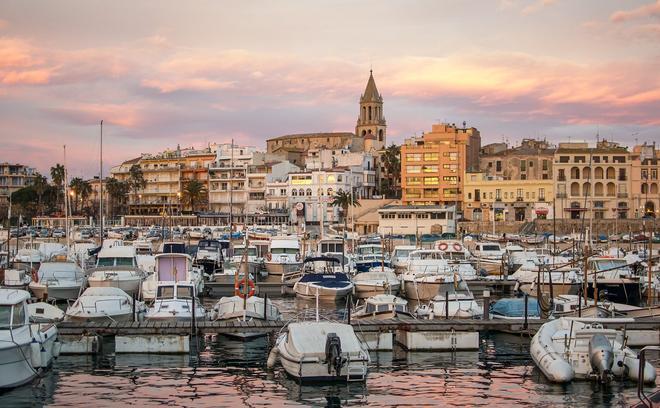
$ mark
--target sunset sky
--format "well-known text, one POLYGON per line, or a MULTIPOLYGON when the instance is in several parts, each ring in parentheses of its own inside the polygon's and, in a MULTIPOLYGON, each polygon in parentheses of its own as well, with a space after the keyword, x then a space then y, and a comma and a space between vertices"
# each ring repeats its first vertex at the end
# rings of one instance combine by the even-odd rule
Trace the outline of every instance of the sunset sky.
POLYGON ((625 143, 660 141, 660 1, 586 0, 273 1, 122 1, 56 1, 2 0, 0 10, 0 161, 23 162, 45 173, 55 162, 62 161, 62 144, 67 144, 69 175, 91 177, 98 172, 98 123, 103 118, 105 171, 124 160, 178 145, 201 147, 210 142, 236 142, 265 148, 265 139, 285 134, 322 131, 354 131, 358 102, 371 68, 384 99, 384 111, 388 124, 388 142, 400 143, 405 137, 430 129, 434 121, 465 122, 481 131, 483 144, 509 139, 512 143, 526 137, 545 137, 551 141, 576 140, 595 141, 596 134, 625 143))

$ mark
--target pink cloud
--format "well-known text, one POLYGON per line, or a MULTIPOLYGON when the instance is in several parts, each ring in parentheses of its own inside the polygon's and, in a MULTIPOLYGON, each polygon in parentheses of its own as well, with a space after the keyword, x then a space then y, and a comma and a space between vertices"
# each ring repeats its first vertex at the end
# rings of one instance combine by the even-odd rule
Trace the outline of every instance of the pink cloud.
POLYGON ((11 85, 19 84, 30 85, 45 84, 49 82, 51 74, 48 70, 31 70, 27 71, 9 71, 4 73, 0 73, 1 80, 0 82, 4 84, 11 85))
POLYGON ((537 0, 530 4, 528 5, 522 9, 521 14, 526 15, 532 14, 539 11, 545 7, 549 6, 557 2, 555 1, 557 0, 537 0))
POLYGON ((192 78, 188 79, 182 78, 180 79, 169 80, 163 79, 146 79, 142 80, 141 85, 145 87, 157 89, 162 93, 169 93, 180 90, 203 91, 211 91, 231 88, 235 85, 233 81, 224 81, 224 82, 202 78, 192 78))
POLYGON ((655 3, 649 4, 630 10, 620 10, 615 12, 610 16, 610 20, 614 22, 622 22, 635 19, 647 17, 655 17, 660 16, 660 0, 657 0, 655 3))
POLYGON ((47 109, 48 111, 72 123, 80 125, 89 125, 98 124, 102 118, 107 125, 114 125, 127 128, 135 128, 140 126, 144 121, 144 107, 134 104, 89 104, 79 103, 60 108, 47 109))

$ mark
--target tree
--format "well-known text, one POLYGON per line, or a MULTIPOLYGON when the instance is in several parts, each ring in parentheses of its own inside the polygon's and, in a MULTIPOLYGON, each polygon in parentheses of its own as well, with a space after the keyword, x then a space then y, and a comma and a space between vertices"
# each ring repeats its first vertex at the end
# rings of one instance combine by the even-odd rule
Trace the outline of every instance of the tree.
POLYGON ((141 168, 138 164, 133 164, 129 170, 129 178, 128 183, 135 196, 137 196, 138 192, 146 187, 147 183, 144 177, 143 172, 141 168))
POLYGON ((72 179, 69 186, 74 193, 75 197, 74 203, 76 211, 78 210, 78 201, 81 205, 80 211, 82 212, 86 207, 88 199, 92 192, 92 188, 90 183, 82 178, 77 177, 72 179))
POLYGON ((358 200, 355 195, 348 192, 342 191, 338 191, 333 197, 332 206, 339 207, 342 209, 342 216, 344 224, 344 234, 347 230, 347 220, 348 210, 350 206, 355 207, 361 206, 358 200))
POLYGON ((194 213, 196 209, 196 204, 198 204, 205 201, 207 196, 207 189, 201 181, 195 179, 191 179, 186 181, 183 187, 182 196, 183 203, 189 206, 194 213))
POLYGON ((400 146, 392 144, 386 148, 381 157, 385 170, 385 174, 381 181, 381 193, 389 198, 398 198, 400 191, 401 164, 400 155, 400 146))
POLYGON ((58 187, 58 191, 56 195, 56 208, 62 208, 60 204, 61 204, 60 198, 63 197, 63 188, 65 180, 65 169, 63 165, 57 163, 55 166, 51 167, 50 172, 51 178, 55 186, 58 187))
POLYGON ((31 184, 37 196, 37 210, 39 215, 44 215, 43 198, 49 188, 48 182, 45 176, 41 175, 42 174, 37 173, 33 179, 31 184))
POLYGON ((125 201, 126 203, 126 198, 131 189, 129 183, 124 181, 120 181, 114 178, 108 178, 106 184, 106 188, 110 201, 109 210, 110 208, 110 216, 113 217, 116 209, 119 208, 119 212, 121 213, 124 207, 125 201))

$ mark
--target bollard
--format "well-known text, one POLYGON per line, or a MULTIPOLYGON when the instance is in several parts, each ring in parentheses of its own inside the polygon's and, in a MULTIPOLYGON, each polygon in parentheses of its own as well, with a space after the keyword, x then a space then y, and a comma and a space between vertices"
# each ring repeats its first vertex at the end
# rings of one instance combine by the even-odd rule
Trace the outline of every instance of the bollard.
POLYGON ((445 294, 445 319, 449 320, 449 304, 448 291, 446 291, 445 294))
POLYGON ((484 290, 483 293, 484 306, 483 307, 483 318, 484 320, 488 320, 490 319, 490 315, 489 311, 490 307, 490 291, 488 290, 484 290))
POLYGON ((525 294, 524 297, 524 322, 523 329, 526 330, 527 330, 528 326, 528 294, 525 294))

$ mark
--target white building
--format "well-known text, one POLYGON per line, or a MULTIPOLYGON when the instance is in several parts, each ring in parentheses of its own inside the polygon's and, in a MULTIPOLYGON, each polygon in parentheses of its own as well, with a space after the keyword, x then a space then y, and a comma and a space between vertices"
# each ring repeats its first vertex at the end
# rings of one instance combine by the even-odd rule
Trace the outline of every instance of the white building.
POLYGON ((217 152, 216 161, 209 168, 209 211, 213 213, 229 213, 230 209, 235 214, 243 214, 247 212, 256 210, 257 203, 262 202, 265 183, 263 176, 267 172, 265 168, 265 153, 257 151, 254 146, 241 146, 229 144, 222 144, 217 146, 217 152))
POLYGON ((363 198, 370 198, 374 195, 376 186, 376 179, 375 158, 371 153, 361 152, 353 152, 346 148, 341 149, 313 149, 309 151, 306 160, 306 170, 331 170, 341 168, 350 168, 352 173, 363 173, 359 183, 353 186, 359 188, 359 195, 363 198))
POLYGON ((441 206, 435 206, 389 205, 378 210, 379 220, 378 233, 382 235, 413 235, 455 233, 456 229, 455 215, 455 209, 452 205, 447 207, 441 206))

